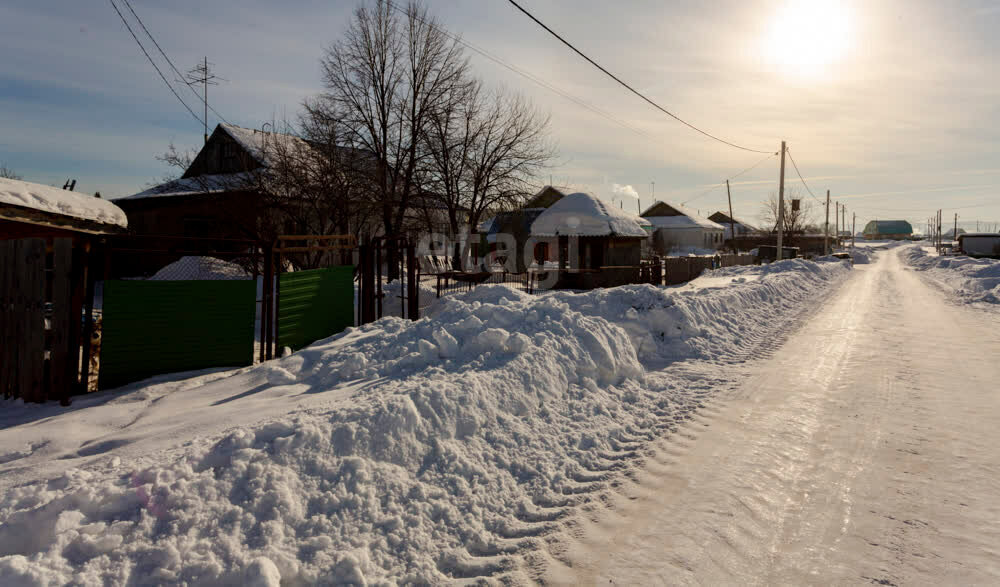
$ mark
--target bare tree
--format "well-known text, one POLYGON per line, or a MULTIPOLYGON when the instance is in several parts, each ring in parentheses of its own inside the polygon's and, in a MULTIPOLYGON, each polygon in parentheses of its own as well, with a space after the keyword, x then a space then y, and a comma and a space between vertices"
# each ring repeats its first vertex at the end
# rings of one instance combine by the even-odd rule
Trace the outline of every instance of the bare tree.
POLYGON ((446 205, 451 234, 456 235, 466 228, 478 225, 485 212, 511 208, 529 193, 536 174, 553 155, 547 140, 549 119, 538 112, 520 95, 498 90, 488 93, 477 80, 463 89, 462 97, 450 107, 436 110, 427 131, 428 167, 432 187, 446 205))
MULTIPOLYGON (((424 152, 421 143, 433 112, 447 104, 456 87, 467 83, 468 62, 459 43, 446 35, 421 4, 412 1, 403 9, 404 15, 399 17, 387 0, 375 0, 372 6, 359 6, 344 37, 327 50, 321 60, 325 91, 312 101, 312 108, 325 110, 343 124, 345 144, 369 155, 373 165, 374 186, 385 236, 399 236, 412 198, 421 191, 417 181, 424 152)), ((395 269, 394 259, 389 259, 389 266, 395 269)))
POLYGON ((13 170, 4 164, 0 164, 0 178, 10 179, 17 180, 21 180, 24 178, 18 174, 13 170))
MULTIPOLYGON (((807 226, 813 222, 813 211, 812 202, 802 199, 800 191, 795 188, 786 189, 784 200, 784 229, 783 234, 785 238, 791 238, 797 235, 804 234, 807 226), (799 206, 796 210, 792 200, 799 200, 799 206)), ((779 207, 778 196, 776 192, 772 192, 762 206, 761 215, 765 227, 772 233, 776 233, 778 226, 779 207)))

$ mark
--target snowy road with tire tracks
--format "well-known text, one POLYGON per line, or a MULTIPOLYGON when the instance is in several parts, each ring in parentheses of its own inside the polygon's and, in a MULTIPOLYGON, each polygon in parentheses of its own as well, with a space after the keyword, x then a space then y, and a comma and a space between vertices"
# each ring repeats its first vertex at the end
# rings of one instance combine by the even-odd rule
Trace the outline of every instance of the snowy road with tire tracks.
POLYGON ((1000 352, 1000 314, 993 310, 956 304, 902 263, 896 250, 887 250, 872 265, 858 265, 853 275, 775 349, 771 357, 741 366, 743 382, 717 396, 678 432, 653 443, 643 462, 596 507, 575 519, 541 554, 529 558, 529 576, 556 584, 873 584, 886 585, 1000 583, 1000 352))

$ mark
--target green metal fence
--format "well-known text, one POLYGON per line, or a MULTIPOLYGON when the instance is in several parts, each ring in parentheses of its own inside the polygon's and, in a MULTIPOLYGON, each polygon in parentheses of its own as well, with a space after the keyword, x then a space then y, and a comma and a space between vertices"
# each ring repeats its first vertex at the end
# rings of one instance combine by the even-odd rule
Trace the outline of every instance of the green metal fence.
POLYGON ((215 367, 251 365, 253 361, 256 284, 253 280, 209 281, 115 281, 105 281, 103 299, 101 364, 99 370, 99 385, 101 389, 111 388, 159 374, 215 367))
POLYGON ((336 334, 354 325, 354 266, 339 266, 330 268, 283 273, 279 276, 278 293, 278 327, 277 332, 278 348, 289 347, 293 350, 298 350, 316 341, 336 334))

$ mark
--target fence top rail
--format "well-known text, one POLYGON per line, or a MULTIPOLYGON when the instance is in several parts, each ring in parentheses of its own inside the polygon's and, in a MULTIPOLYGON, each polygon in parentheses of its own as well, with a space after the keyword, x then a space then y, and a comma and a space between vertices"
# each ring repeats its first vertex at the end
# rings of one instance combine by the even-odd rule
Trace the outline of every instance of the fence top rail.
POLYGON ((278 241, 291 240, 342 240, 355 241, 356 239, 354 235, 344 234, 338 235, 279 235, 277 238, 278 241))

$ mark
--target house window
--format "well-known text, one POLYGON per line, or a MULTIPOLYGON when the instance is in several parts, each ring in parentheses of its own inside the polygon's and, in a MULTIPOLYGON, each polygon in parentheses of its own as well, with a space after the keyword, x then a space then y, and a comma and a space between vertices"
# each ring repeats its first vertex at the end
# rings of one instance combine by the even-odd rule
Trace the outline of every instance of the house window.
POLYGON ((236 144, 232 142, 223 142, 221 151, 222 155, 221 166, 223 172, 233 172, 238 170, 238 149, 236 144))

